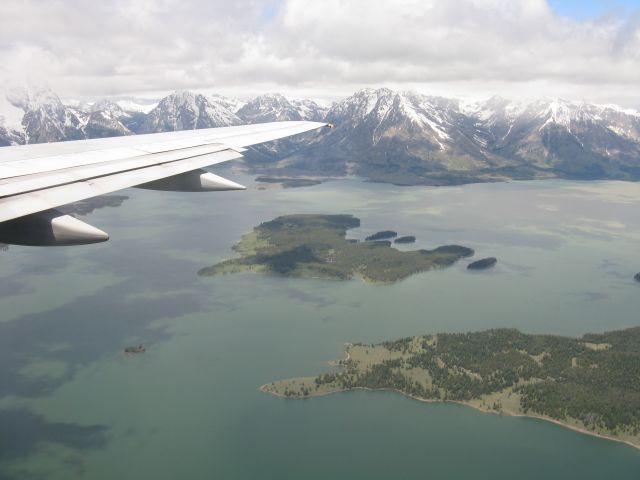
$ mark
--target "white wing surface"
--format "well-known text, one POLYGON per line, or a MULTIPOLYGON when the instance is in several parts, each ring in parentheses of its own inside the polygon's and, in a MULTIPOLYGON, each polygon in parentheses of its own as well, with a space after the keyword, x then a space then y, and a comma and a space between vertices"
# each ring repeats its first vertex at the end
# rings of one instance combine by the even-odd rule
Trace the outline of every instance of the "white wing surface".
POLYGON ((64 245, 90 243, 107 240, 107 234, 80 221, 51 209, 73 202, 133 186, 163 190, 188 191, 216 191, 245 189, 241 185, 202 170, 200 168, 241 157, 245 147, 313 130, 328 125, 319 122, 291 121, 120 137, 7 147, 0 148, 0 242, 30 245, 64 245))

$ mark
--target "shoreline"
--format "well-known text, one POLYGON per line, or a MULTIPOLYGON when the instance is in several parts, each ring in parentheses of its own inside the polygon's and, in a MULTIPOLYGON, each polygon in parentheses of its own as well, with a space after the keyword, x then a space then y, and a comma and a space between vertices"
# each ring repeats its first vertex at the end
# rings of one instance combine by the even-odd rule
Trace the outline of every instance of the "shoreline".
MULTIPOLYGON (((429 399, 415 396, 397 389, 387 388, 352 387, 354 388, 340 389, 322 393, 318 393, 312 394, 306 397, 296 397, 291 400, 301 400, 358 390, 369 391, 385 391, 396 392, 411 399, 426 403, 449 403, 456 404, 472 408, 482 413, 534 419, 540 420, 552 423, 579 433, 584 434, 602 439, 625 444, 640 451, 640 443, 637 444, 627 440, 604 434, 599 433, 543 415, 533 414, 516 413, 508 411, 498 411, 468 402, 456 400, 429 399)), ((332 360, 328 362, 331 367, 344 368, 347 366, 338 362, 343 361, 347 362, 352 358, 349 349, 353 344, 349 342, 344 344, 345 356, 343 360, 332 360)), ((269 382, 260 386, 258 391, 281 398, 290 399, 283 394, 271 390, 269 382)))
MULTIPOLYGON (((640 444, 636 444, 630 441, 591 431, 584 428, 562 422, 562 421, 546 416, 514 413, 506 411, 496 411, 459 400, 444 400, 428 399, 414 396, 401 391, 397 389, 385 388, 353 387, 353 388, 336 390, 329 392, 310 395, 307 397, 297 397, 290 400, 302 400, 359 390, 368 391, 380 391, 395 392, 411 399, 426 403, 447 403, 456 404, 472 408, 482 413, 508 416, 513 417, 528 418, 546 421, 577 432, 602 439, 625 444, 640 451, 640 444)), ((290 399, 284 395, 270 390, 269 384, 264 384, 259 387, 260 392, 269 394, 279 398, 290 399)))
POLYGON ((331 367, 338 368, 343 368, 347 367, 345 363, 347 362, 351 359, 351 355, 349 349, 349 348, 353 346, 353 344, 349 342, 348 342, 344 344, 346 355, 345 359, 339 360, 331 360, 326 363, 331 367), (342 363, 340 362, 346 362, 342 363))

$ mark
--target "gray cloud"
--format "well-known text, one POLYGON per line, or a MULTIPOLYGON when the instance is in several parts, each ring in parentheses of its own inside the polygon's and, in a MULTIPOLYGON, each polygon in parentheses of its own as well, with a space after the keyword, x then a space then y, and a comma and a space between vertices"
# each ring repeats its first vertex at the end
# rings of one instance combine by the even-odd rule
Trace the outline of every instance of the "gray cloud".
POLYGON ((387 85, 443 94, 557 95, 602 102, 613 101, 632 106, 640 105, 640 89, 634 88, 640 78, 640 17, 637 13, 626 18, 610 15, 587 21, 577 21, 556 16, 544 0, 321 0, 239 0, 232 2, 216 0, 117 0, 112 2, 7 0, 0 18, 0 79, 4 85, 44 81, 65 96, 96 96, 164 92, 180 88, 202 89, 237 95, 248 95, 267 90, 278 90, 291 94, 338 97, 363 86, 387 85))

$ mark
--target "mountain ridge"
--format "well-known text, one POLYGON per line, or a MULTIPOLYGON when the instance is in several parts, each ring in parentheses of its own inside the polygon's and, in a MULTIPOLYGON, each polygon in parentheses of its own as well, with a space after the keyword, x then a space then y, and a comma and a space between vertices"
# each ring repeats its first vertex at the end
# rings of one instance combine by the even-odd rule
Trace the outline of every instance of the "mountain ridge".
POLYGON ((246 102, 217 95, 205 95, 189 91, 177 91, 163 97, 154 108, 138 107, 131 101, 119 103, 103 98, 91 104, 67 105, 50 89, 17 90, 0 100, 0 145, 54 141, 236 125, 285 120, 327 121, 336 127, 328 132, 315 132, 255 147, 246 154, 245 164, 252 173, 288 175, 358 175, 369 180, 411 185, 416 184, 438 185, 516 179, 555 178, 640 180, 640 113, 633 109, 557 99, 516 102, 497 96, 472 103, 410 91, 364 88, 326 109, 312 100, 290 99, 278 93, 263 94, 246 102), (19 109, 24 113, 18 125, 19 109))

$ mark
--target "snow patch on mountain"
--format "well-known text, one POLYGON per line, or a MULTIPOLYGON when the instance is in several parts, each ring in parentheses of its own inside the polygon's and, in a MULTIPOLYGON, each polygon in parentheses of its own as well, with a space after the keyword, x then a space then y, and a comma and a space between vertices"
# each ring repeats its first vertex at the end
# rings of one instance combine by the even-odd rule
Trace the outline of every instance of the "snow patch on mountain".
POLYGON ((147 101, 140 99, 122 99, 115 101, 122 110, 128 112, 137 112, 147 114, 152 110, 158 105, 158 101, 147 101))
POLYGON ((540 130, 544 129, 547 125, 552 124, 565 127, 567 130, 571 130, 571 124, 572 118, 576 117, 579 112, 579 107, 572 105, 565 101, 559 100, 554 100, 544 109, 542 115, 546 117, 546 120, 540 128, 540 130))
POLYGON ((228 97, 216 94, 208 95, 208 99, 214 104, 217 104, 234 113, 236 113, 248 102, 235 98, 228 97))
POLYGON ((107 99, 104 99, 97 101, 90 106, 90 112, 103 112, 108 114, 114 117, 118 118, 125 115, 124 109, 117 103, 107 99))
POLYGON ((298 112, 303 120, 316 121, 322 121, 328 111, 328 107, 324 106, 313 100, 307 99, 291 99, 290 102, 298 112))

